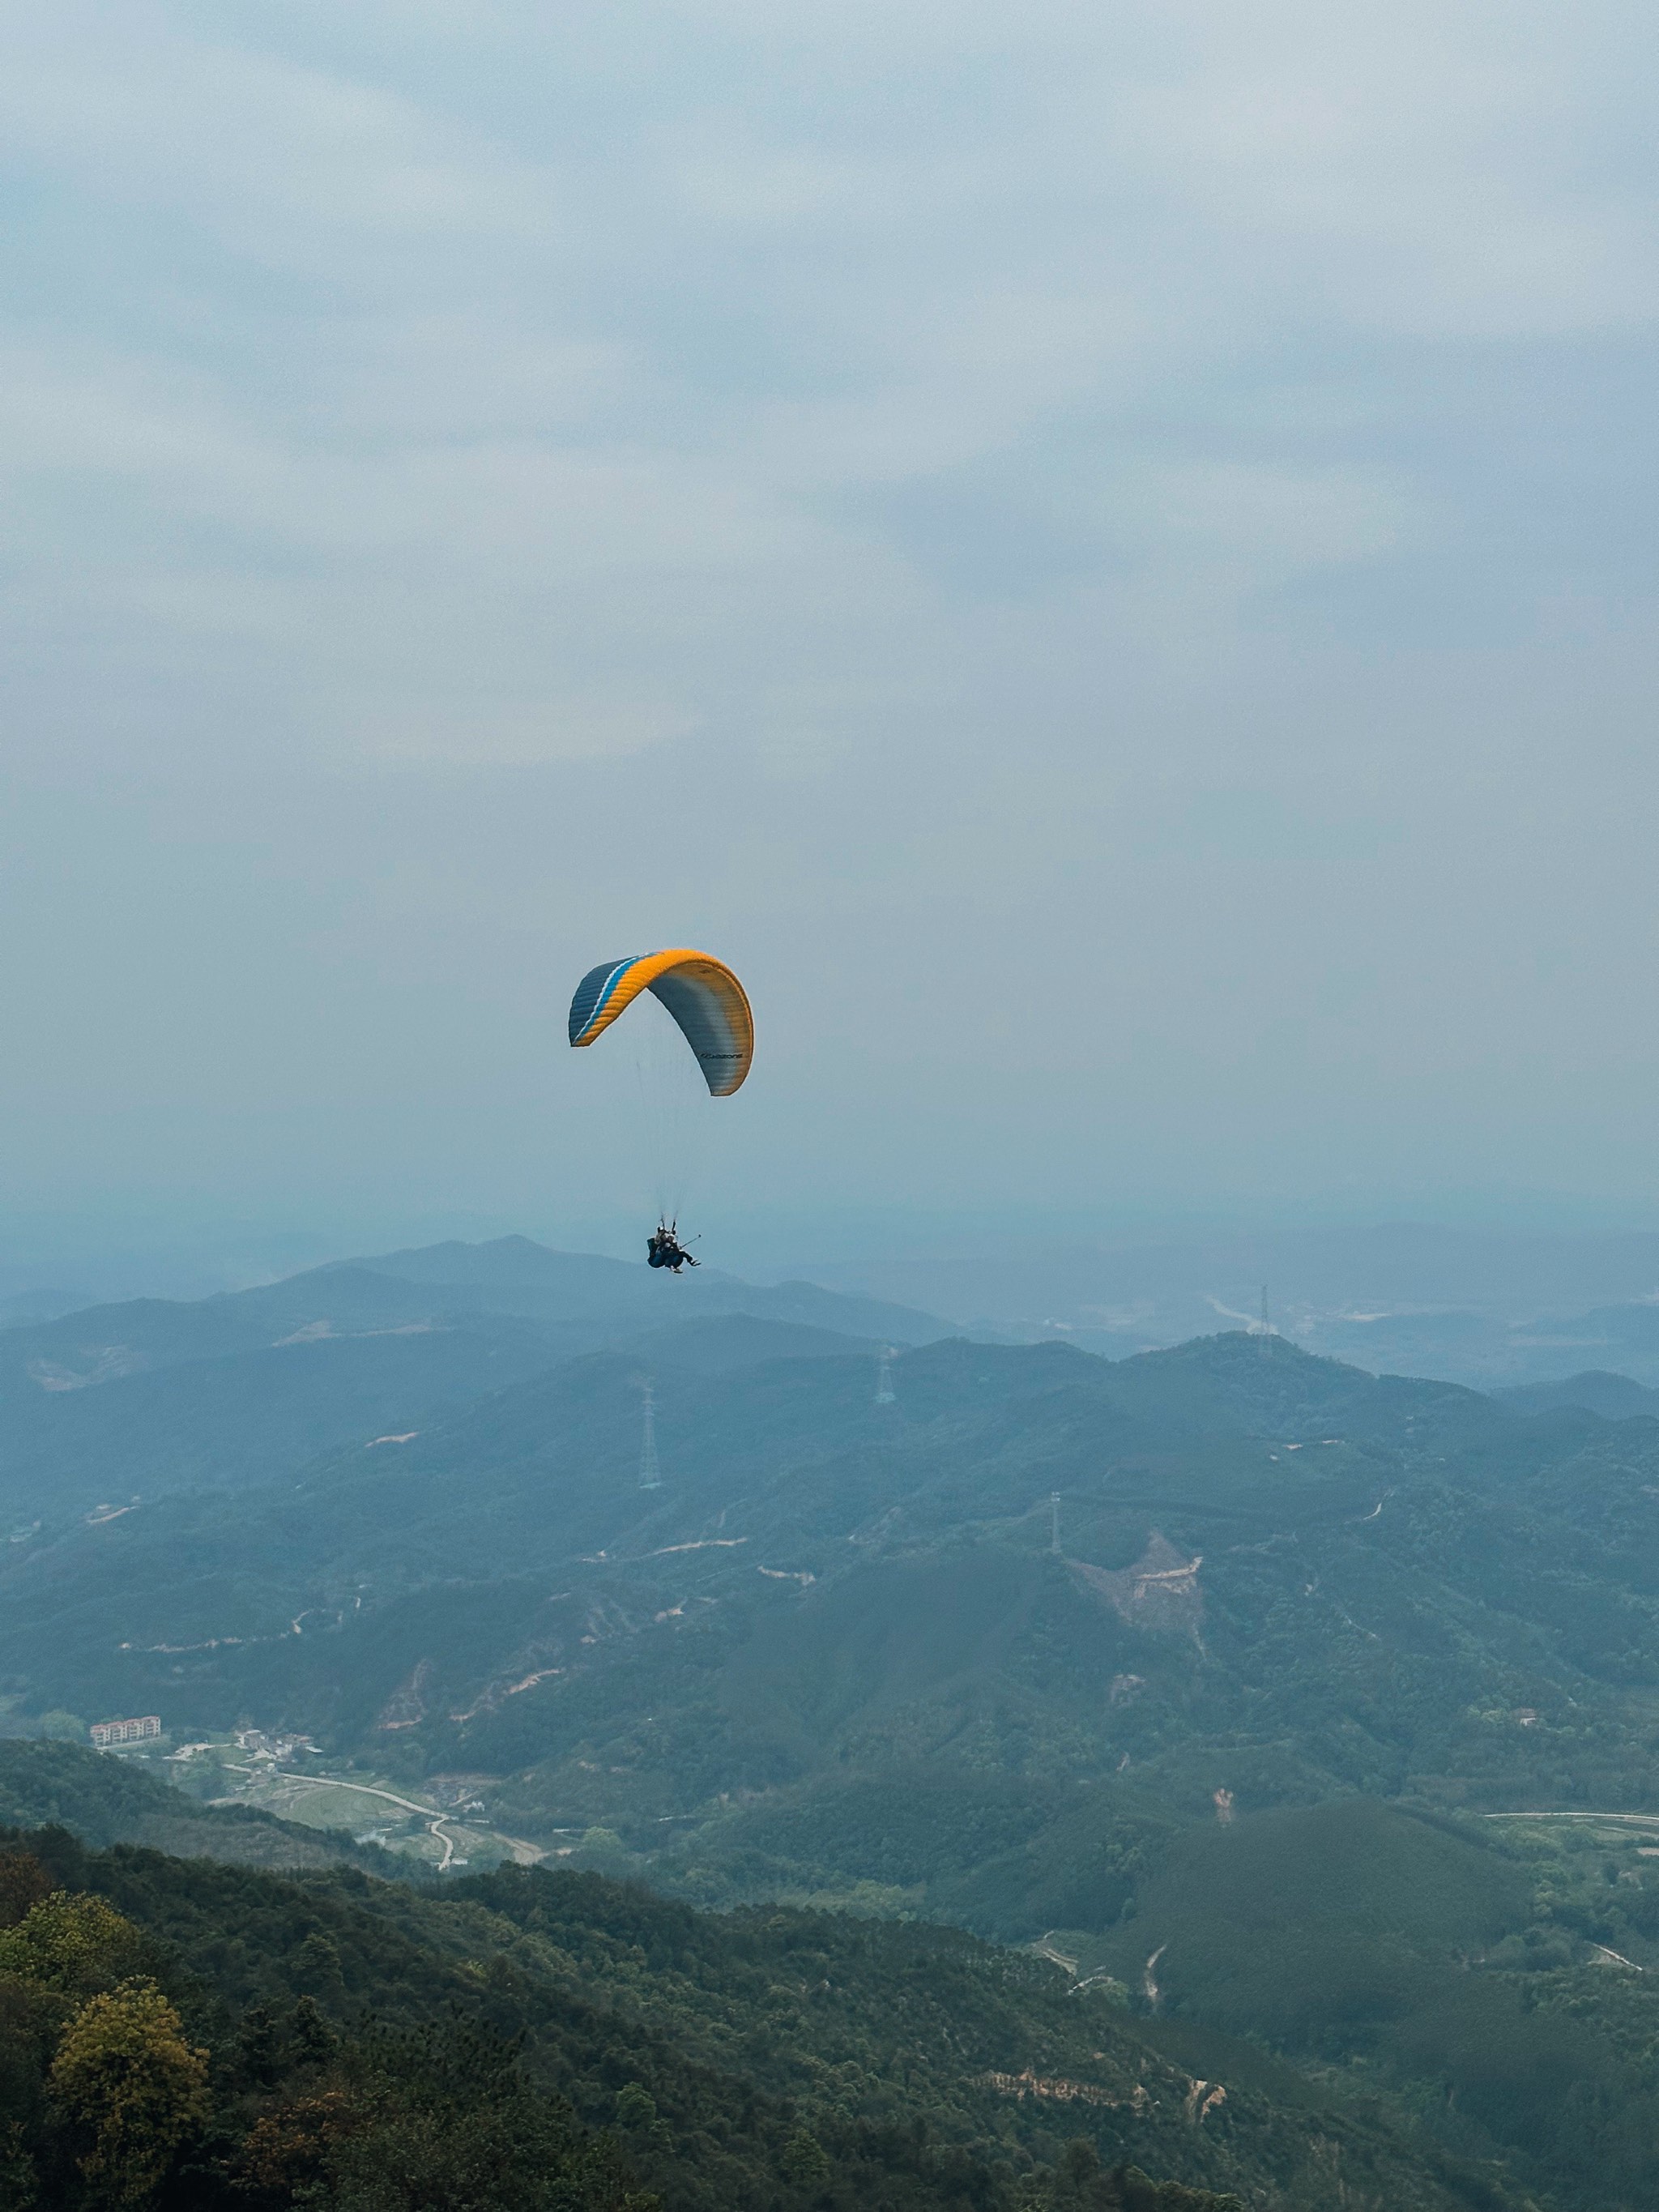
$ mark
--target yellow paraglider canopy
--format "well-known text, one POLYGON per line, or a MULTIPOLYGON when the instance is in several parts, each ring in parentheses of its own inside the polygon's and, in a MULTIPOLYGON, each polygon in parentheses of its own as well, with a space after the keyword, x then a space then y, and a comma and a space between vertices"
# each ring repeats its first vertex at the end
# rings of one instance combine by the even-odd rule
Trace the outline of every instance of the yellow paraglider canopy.
POLYGON ((569 1012, 568 1038, 572 1047, 586 1047, 611 1025, 641 992, 648 988, 670 1012, 696 1056, 712 1097, 728 1097, 740 1087, 750 1072, 754 1053, 754 1024, 748 998, 737 975, 726 963, 690 948, 678 948, 603 963, 586 975, 574 994, 569 1012))

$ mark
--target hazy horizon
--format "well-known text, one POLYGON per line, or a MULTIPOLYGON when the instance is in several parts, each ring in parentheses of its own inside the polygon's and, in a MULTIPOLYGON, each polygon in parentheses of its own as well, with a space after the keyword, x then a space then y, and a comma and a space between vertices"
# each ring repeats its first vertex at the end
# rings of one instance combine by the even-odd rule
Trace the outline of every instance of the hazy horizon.
MULTIPOLYGON (((1310 1341, 1325 1322, 1439 1313, 1482 1313, 1511 1326, 1543 1316, 1571 1317, 1594 1308, 1659 1304, 1659 1223, 1565 1226, 1547 1220, 1336 1221, 1202 1218, 1103 1220, 1055 1214, 979 1218, 843 1212, 830 1218, 713 1212, 698 1249, 714 1273, 763 1285, 804 1279, 843 1295, 884 1298, 971 1327, 1081 1328, 1095 1349, 1132 1349, 1138 1326, 1149 1342, 1256 1323, 1260 1291, 1269 1294, 1274 1327, 1310 1341)), ((624 1212, 609 1218, 520 1222, 410 1217, 319 1229, 258 1221, 131 1223, 125 1242, 99 1218, 12 1228, 0 1245, 0 1307, 45 1293, 53 1311, 144 1297, 190 1300, 265 1285, 332 1263, 453 1243, 477 1246, 520 1237, 555 1252, 643 1262, 641 1223, 624 1212)), ((1364 1358, 1363 1347, 1346 1342, 1315 1346, 1364 1358)))

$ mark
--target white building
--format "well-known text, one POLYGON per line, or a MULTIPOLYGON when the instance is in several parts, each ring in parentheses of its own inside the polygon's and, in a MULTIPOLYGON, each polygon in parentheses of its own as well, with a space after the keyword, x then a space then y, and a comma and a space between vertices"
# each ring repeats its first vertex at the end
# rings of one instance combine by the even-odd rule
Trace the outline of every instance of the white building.
POLYGON ((162 1732, 160 1717, 151 1716, 93 1723, 89 1733, 94 1747, 101 1749, 159 1738, 162 1732))

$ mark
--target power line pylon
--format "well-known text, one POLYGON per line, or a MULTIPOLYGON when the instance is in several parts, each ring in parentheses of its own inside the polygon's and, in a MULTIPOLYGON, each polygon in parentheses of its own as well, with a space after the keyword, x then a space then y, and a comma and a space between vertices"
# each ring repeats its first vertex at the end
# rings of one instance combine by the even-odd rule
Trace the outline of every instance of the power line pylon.
POLYGON ((874 1401, 878 1405, 889 1405, 896 1401, 892 1380, 892 1366, 894 1353, 892 1346, 884 1346, 879 1355, 878 1377, 874 1401))
POLYGON ((647 1377, 642 1383, 642 1435, 639 1487, 650 1492, 661 1486, 661 1479, 654 1431, 654 1385, 652 1378, 647 1377))
POLYGON ((1050 1551, 1053 1556, 1060 1556, 1060 1493, 1054 1492, 1050 1494, 1049 1504, 1050 1507, 1051 1533, 1050 1551))

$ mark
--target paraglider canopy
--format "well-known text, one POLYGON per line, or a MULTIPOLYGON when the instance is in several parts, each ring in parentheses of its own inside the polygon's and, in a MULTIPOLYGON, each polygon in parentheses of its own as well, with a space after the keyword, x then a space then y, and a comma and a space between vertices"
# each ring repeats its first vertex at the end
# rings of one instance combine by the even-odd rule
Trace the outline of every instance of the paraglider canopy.
POLYGON ((572 1047, 586 1047, 611 1026, 642 991, 649 989, 672 1015, 698 1062, 712 1097, 731 1097, 746 1079, 754 1055, 754 1027, 751 1010, 741 981, 726 963, 694 950, 679 948, 603 963, 586 975, 573 997, 568 1025, 572 1047))

